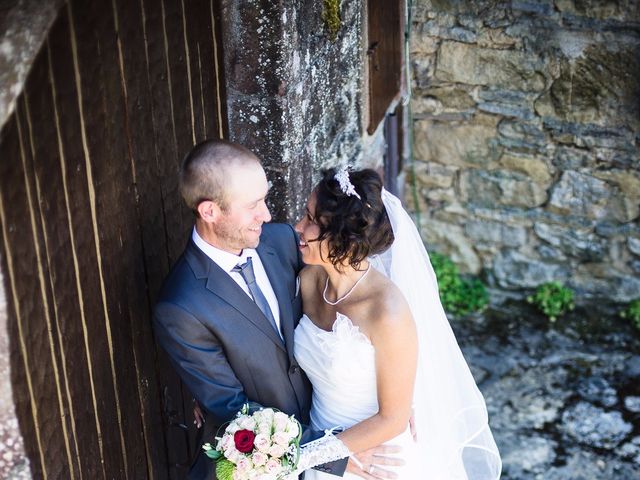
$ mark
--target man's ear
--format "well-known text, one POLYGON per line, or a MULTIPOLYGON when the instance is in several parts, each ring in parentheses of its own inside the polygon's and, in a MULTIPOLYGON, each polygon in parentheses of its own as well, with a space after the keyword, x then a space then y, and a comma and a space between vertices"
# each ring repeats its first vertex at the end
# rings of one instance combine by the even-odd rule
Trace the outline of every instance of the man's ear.
POLYGON ((218 219, 222 213, 220 208, 214 201, 206 200, 199 203, 197 209, 199 216, 201 220, 207 223, 215 223, 218 219))

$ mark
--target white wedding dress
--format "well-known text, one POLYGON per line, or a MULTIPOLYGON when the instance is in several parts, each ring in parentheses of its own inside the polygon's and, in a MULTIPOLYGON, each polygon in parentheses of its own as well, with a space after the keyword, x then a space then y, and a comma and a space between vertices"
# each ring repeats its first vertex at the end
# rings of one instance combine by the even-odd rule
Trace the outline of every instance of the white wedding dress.
MULTIPOLYGON (((329 430, 337 427, 348 428, 376 414, 378 410, 376 383, 375 350, 369 340, 349 318, 339 313, 331 331, 326 331, 318 327, 304 314, 295 332, 295 357, 309 378, 313 386, 313 392, 311 412, 311 428, 318 430, 329 430)), ((421 478, 418 472, 418 456, 415 451, 416 446, 408 428, 404 433, 387 443, 402 446, 402 457, 406 463, 401 467, 384 467, 397 473, 400 480, 416 479, 421 478)), ((305 474, 305 480, 337 480, 336 476, 314 470, 308 470, 305 474)), ((362 478, 345 472, 344 479, 358 479, 362 478)))
MULTIPOLYGON (((400 480, 499 480, 501 472, 501 459, 489 426, 486 405, 459 347, 440 301, 437 280, 424 245, 413 222, 396 197, 383 189, 382 198, 393 229, 395 239, 392 246, 385 252, 369 259, 373 267, 393 281, 406 298, 416 325, 419 349, 417 370, 413 400, 415 421, 419 443, 414 443, 408 430, 388 443, 403 447, 401 456, 407 464, 394 470, 400 480)), ((320 329, 304 314, 295 332, 294 354, 313 385, 311 424, 314 429, 327 430, 337 427, 348 428, 378 412, 374 347, 369 340, 349 318, 338 313, 331 332, 320 329)), ((307 470, 305 480, 336 480, 333 475, 307 470)), ((361 478, 346 473, 344 478, 361 478)))

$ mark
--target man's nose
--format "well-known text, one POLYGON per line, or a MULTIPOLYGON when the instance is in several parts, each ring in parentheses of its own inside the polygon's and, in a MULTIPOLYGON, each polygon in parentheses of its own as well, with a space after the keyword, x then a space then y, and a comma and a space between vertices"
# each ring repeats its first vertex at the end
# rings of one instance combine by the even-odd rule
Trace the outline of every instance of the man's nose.
POLYGON ((265 223, 267 223, 271 221, 271 215, 267 205, 266 206, 266 202, 263 202, 262 209, 262 218, 265 223))

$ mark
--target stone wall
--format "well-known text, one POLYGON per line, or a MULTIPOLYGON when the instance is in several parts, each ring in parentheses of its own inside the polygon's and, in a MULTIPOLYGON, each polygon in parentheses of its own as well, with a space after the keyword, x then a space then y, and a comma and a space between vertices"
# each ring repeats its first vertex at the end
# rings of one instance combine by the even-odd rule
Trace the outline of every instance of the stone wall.
POLYGON ((504 2, 494 1, 419 1, 414 2, 411 47, 413 75, 413 100, 415 177, 422 220, 422 233, 430 248, 450 255, 466 273, 483 274, 491 285, 520 292, 547 281, 560 280, 577 290, 580 298, 604 298, 621 303, 640 296, 640 92, 640 4, 637 0, 504 2))

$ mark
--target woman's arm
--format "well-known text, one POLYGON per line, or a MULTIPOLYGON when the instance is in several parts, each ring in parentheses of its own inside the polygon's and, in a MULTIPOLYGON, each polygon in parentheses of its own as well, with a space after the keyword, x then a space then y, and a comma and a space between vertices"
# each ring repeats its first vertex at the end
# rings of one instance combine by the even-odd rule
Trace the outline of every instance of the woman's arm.
POLYGON ((378 315, 371 323, 367 332, 375 349, 376 363, 377 392, 379 408, 378 413, 339 434, 338 438, 345 443, 351 452, 360 452, 381 444, 399 435, 408 427, 411 414, 413 391, 416 373, 418 348, 415 324, 405 299, 399 292, 392 292, 384 301, 385 307, 376 309, 378 315))

